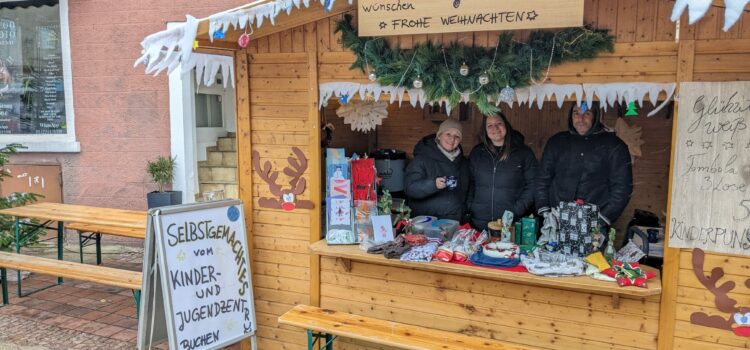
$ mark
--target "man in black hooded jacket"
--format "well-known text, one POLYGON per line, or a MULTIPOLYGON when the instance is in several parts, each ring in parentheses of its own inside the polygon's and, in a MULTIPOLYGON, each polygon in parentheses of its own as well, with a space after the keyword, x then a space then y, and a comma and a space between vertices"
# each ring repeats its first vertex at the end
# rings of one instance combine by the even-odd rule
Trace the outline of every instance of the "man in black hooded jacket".
POLYGON ((575 106, 570 110, 568 122, 569 130, 557 134, 550 138, 546 144, 537 174, 535 203, 540 215, 544 215, 553 207, 558 205, 560 201, 570 202, 581 199, 588 203, 596 204, 599 209, 600 226, 608 227, 619 217, 629 202, 633 187, 631 158, 626 144, 613 133, 606 130, 601 122, 599 104, 594 102, 589 110, 584 102, 581 106, 575 106))

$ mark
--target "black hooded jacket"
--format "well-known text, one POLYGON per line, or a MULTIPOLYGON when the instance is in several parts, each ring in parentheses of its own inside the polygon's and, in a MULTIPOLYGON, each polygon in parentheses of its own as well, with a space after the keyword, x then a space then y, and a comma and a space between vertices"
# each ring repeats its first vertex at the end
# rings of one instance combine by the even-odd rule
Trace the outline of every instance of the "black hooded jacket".
POLYGON ((481 143, 474 147, 469 157, 471 176, 471 184, 468 202, 468 208, 471 214, 472 226, 480 230, 486 229, 488 222, 502 217, 506 209, 513 212, 515 218, 520 218, 534 205, 534 181, 536 173, 537 161, 531 149, 525 145, 523 135, 514 130, 511 136, 511 153, 505 161, 501 160, 499 155, 493 155, 485 144, 481 143))
POLYGON ((591 108, 594 115, 592 127, 585 135, 579 135, 572 124, 572 108, 568 118, 569 130, 555 135, 549 139, 545 147, 537 174, 535 201, 540 214, 563 201, 572 201, 579 199, 598 205, 600 213, 607 224, 613 223, 621 214, 629 202, 633 187, 631 158, 626 144, 613 133, 605 130, 601 122, 597 103, 591 108))
POLYGON ((408 199, 408 204, 412 210, 412 216, 423 215, 432 215, 440 218, 451 219, 460 221, 465 211, 465 203, 469 186, 469 168, 468 161, 461 152, 456 159, 451 161, 439 149, 436 140, 436 135, 432 134, 425 137, 416 144, 413 154, 414 158, 406 168, 405 181, 405 192, 408 199), (457 188, 451 190, 447 188, 440 190, 436 187, 436 178, 443 176, 455 176, 457 180, 457 188))

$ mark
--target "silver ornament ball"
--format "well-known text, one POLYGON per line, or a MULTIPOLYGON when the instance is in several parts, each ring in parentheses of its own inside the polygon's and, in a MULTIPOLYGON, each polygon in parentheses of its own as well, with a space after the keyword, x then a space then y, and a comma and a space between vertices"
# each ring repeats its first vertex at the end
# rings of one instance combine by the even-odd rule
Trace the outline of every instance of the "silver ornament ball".
POLYGON ((369 73, 368 78, 370 81, 375 82, 377 80, 377 76, 374 70, 371 70, 369 73))
POLYGON ((423 81, 419 78, 421 77, 417 77, 413 82, 413 87, 419 89, 423 87, 423 81))
POLYGON ((488 84, 490 80, 489 77, 490 76, 486 73, 481 73, 478 79, 479 84, 483 86, 488 84))
POLYGON ((469 66, 464 62, 461 66, 459 70, 460 75, 463 76, 467 76, 469 73, 469 66))
POLYGON ((499 95, 499 99, 501 102, 505 102, 506 104, 511 105, 516 99, 516 93, 514 89, 507 85, 506 86, 506 87, 501 90, 499 95))

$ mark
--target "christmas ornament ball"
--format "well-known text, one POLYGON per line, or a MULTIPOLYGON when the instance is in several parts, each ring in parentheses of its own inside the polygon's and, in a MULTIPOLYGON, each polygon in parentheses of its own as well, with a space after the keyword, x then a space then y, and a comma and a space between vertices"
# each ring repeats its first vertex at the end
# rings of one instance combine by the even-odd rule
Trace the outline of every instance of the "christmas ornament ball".
POLYGON ((377 76, 374 70, 371 70, 369 73, 368 78, 370 81, 375 82, 377 80, 377 76))
POLYGON ((507 85, 506 86, 506 87, 501 90, 499 96, 499 100, 506 103, 510 105, 511 104, 516 100, 516 94, 514 89, 507 85))
POLYGON ((413 81, 413 87, 419 89, 423 87, 423 82, 419 76, 413 81))
POLYGON ((469 73, 469 66, 464 62, 461 66, 459 70, 460 75, 463 76, 467 76, 469 73))
POLYGON ((246 33, 241 34, 238 39, 238 44, 240 48, 245 48, 249 45, 250 41, 250 35, 246 33))
POLYGON ((483 73, 479 76, 478 81, 480 85, 487 85, 489 82, 489 77, 487 73, 485 73, 487 72, 483 73))

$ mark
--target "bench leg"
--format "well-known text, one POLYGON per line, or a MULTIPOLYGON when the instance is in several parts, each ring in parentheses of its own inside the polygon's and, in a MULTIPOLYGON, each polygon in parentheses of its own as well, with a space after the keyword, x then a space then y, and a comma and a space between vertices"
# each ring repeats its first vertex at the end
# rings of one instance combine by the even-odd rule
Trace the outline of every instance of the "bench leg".
MULTIPOLYGON (((64 241, 64 226, 62 221, 58 221, 57 230, 57 241, 58 247, 57 245, 58 253, 58 260, 64 260, 63 253, 64 245, 63 247, 64 241)), ((58 284, 62 284, 63 283, 63 279, 62 277, 58 277, 58 284)), ((20 277, 19 280, 20 282, 20 277)))
POLYGON ((321 349, 329 350, 333 350, 333 342, 337 337, 329 334, 323 333, 314 332, 311 330, 307 330, 308 342, 308 350, 323 350, 321 349), (325 343, 322 342, 322 339, 325 339, 325 343), (318 347, 315 346, 320 341, 318 347))
POLYGON ((140 307, 141 291, 139 290, 132 290, 132 292, 134 296, 136 307, 136 312, 137 310, 136 316, 138 319, 140 312, 140 307))
POLYGON ((96 257, 97 265, 101 265, 102 263, 101 250, 101 233, 99 233, 97 232, 95 237, 96 241, 96 257))
POLYGON ((84 253, 83 255, 84 244, 86 239, 83 234, 82 232, 78 231, 79 237, 79 251, 80 263, 83 264, 84 262, 84 253))
POLYGON ((7 305, 9 304, 8 283, 7 272, 5 268, 0 268, 0 277, 1 281, 2 295, 3 305, 7 305))

